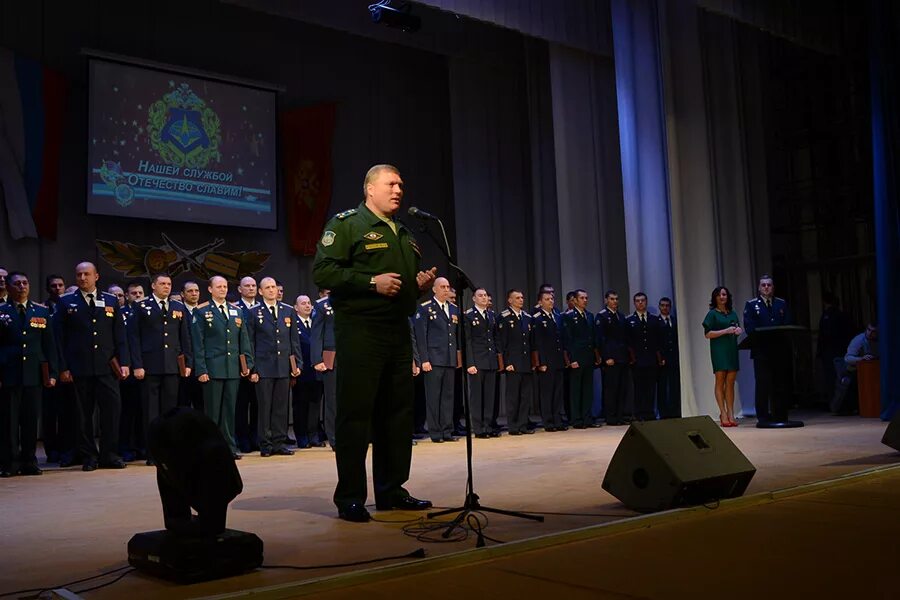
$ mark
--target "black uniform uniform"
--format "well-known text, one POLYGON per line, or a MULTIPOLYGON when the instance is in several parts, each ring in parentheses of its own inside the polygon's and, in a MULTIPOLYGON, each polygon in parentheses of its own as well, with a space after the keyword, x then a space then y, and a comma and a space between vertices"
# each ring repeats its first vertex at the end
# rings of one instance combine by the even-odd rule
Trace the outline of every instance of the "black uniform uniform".
POLYGON ((528 429, 529 415, 533 394, 533 377, 531 357, 531 334, 533 319, 527 312, 521 311, 518 315, 510 309, 506 309, 498 316, 497 335, 498 348, 503 358, 504 368, 511 365, 513 370, 505 370, 506 384, 505 392, 507 415, 507 425, 510 435, 516 435, 533 432, 528 429))
POLYGON ((495 316, 489 309, 482 312, 475 308, 470 308, 464 315, 466 354, 466 368, 474 367, 478 370, 476 374, 467 374, 471 417, 471 425, 474 435, 481 437, 490 436, 493 432, 491 423, 495 398, 496 377, 498 364, 496 343, 494 338, 495 328, 495 316))
POLYGON ((642 421, 655 419, 655 395, 659 364, 662 359, 659 341, 659 326, 660 322, 657 316, 647 313, 641 315, 634 313, 626 319, 626 330, 634 388, 635 417, 642 421))
POLYGON ((555 312, 549 314, 540 309, 533 313, 534 322, 532 340, 532 345, 536 360, 532 361, 538 366, 535 372, 540 399, 540 409, 545 430, 554 431, 562 427, 563 381, 566 367, 562 341, 562 317, 555 312))
POLYGON ((626 418, 626 409, 627 389, 625 379, 629 359, 625 329, 625 317, 619 313, 604 309, 597 313, 595 320, 595 351, 598 361, 602 364, 603 380, 603 405, 607 425, 617 425, 624 423, 626 418), (607 360, 613 360, 613 365, 607 364, 607 360))
POLYGON ((425 379, 427 424, 431 440, 437 442, 453 439, 454 421, 453 423, 454 409, 455 371, 457 367, 459 312, 457 307, 448 302, 444 302, 445 308, 433 298, 420 306, 417 312, 415 322, 415 338, 417 343, 419 359, 423 364, 427 362, 431 364, 431 371, 423 373, 425 379))
POLYGON ((594 315, 586 311, 582 312, 573 308, 562 314, 563 344, 569 364, 577 362, 578 368, 568 368, 570 423, 574 428, 583 428, 592 425, 593 421, 591 410, 593 402, 593 368, 595 360, 594 315))
POLYGON ((668 318, 660 316, 659 340, 661 353, 665 363, 660 367, 657 383, 657 405, 660 419, 681 417, 680 379, 680 373, 678 343, 677 327, 675 318, 671 314, 668 318))

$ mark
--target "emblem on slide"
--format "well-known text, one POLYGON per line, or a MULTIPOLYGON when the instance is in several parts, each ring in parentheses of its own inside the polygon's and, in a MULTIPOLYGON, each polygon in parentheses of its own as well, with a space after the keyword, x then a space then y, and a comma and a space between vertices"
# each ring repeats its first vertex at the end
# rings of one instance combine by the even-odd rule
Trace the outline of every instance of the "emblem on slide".
POLYGON ((148 113, 149 118, 147 128, 151 145, 165 163, 185 167, 205 167, 213 160, 218 161, 221 157, 219 146, 221 142, 221 125, 218 115, 199 97, 192 91, 189 85, 182 83, 173 91, 166 94, 150 106, 148 113))

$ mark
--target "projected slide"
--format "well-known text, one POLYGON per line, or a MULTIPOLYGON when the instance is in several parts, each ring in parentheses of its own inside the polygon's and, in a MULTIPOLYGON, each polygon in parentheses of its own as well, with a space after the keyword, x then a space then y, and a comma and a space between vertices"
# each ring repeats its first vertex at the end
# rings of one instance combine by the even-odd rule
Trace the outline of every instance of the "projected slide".
POLYGON ((183 221, 271 229, 276 229, 276 92, 131 65, 94 59, 90 61, 88 213, 95 214, 183 221))

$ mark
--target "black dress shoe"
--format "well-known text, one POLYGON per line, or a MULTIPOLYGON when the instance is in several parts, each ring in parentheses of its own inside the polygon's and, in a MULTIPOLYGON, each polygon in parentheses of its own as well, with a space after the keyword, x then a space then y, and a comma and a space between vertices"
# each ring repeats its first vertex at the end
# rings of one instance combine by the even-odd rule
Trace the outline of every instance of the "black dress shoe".
POLYGON ((242 459, 242 455, 239 453, 234 453, 233 455, 233 459, 236 460, 240 460, 242 459))
POLYGON ((291 450, 286 448, 280 448, 282 449, 275 450, 271 453, 275 455, 290 456, 294 455, 294 451, 291 450))
POLYGON ((509 435, 514 436, 522 435, 522 432, 518 431, 511 431, 510 430, 509 435))
POLYGON ((297 441, 294 439, 289 437, 286 441, 287 445, 293 446, 297 446, 297 441))
POLYGON ((433 505, 431 501, 417 499, 411 496, 407 495, 396 498, 390 502, 376 502, 376 510, 407 510, 411 511, 432 509, 433 505))
POLYGON ((445 439, 441 438, 433 438, 431 439, 432 443, 443 443, 445 439))
POLYGON ((268 457, 272 455, 272 452, 268 450, 261 450, 260 452, 260 456, 263 457, 268 457))
POLYGON ((8 478, 13 477, 14 474, 10 471, 9 471, 4 468, 4 469, 0 470, 0 478, 8 478))
POLYGON ((501 432, 497 431, 493 431, 488 434, 488 435, 493 438, 497 438, 501 437, 501 432))
POLYGON ((533 434, 536 432, 532 429, 527 429, 520 432, 523 434, 533 434))
POLYGON ((76 462, 71 458, 64 458, 59 460, 59 467, 61 468, 65 468, 73 466, 76 462))
POLYGON ((156 464, 154 460, 152 459, 147 459, 145 462, 146 466, 156 466, 156 464))
POLYGON ((312 447, 323 447, 326 445, 324 441, 310 441, 306 446, 307 448, 312 447))
POLYGON ((103 462, 99 464, 99 467, 105 469, 122 469, 126 468, 126 464, 121 459, 117 459, 112 461, 103 462))
POLYGON ((21 468, 19 472, 21 475, 30 476, 35 476, 42 475, 43 471, 35 465, 26 465, 21 468))
POLYGON ((556 428, 556 431, 567 431, 569 428, 566 426, 560 426, 556 428))
POLYGON ((92 460, 88 460, 83 463, 82 470, 86 472, 90 472, 96 470, 98 466, 97 462, 92 460))
POLYGON ((489 435, 491 434, 483 433, 480 433, 475 435, 475 437, 479 439, 487 439, 492 436, 489 435))
POLYGON ((368 522, 372 517, 362 503, 353 503, 343 508, 339 509, 339 518, 351 522, 368 522))
POLYGON ((544 431, 547 432, 553 432, 557 431, 557 428, 552 426, 546 426, 548 427, 544 427, 544 431))
POLYGON ((455 442, 460 438, 452 436, 448 436, 443 438, 443 441, 450 442, 455 442))

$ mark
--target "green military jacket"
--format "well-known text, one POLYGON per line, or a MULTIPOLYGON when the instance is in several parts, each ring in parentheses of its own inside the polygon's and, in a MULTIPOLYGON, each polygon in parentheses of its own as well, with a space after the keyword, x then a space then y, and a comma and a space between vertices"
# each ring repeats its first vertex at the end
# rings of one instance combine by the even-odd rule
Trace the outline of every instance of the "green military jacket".
POLYGON ((194 355, 194 375, 198 377, 205 374, 214 379, 240 379, 240 354, 245 355, 248 369, 253 369, 253 354, 242 309, 228 304, 229 316, 227 322, 213 302, 197 307, 193 314, 191 329, 194 355))
POLYGON ((396 220, 397 232, 396 236, 391 227, 368 209, 363 201, 358 208, 339 213, 326 224, 324 233, 318 244, 313 270, 314 280, 318 287, 330 289, 330 302, 337 314, 352 317, 375 318, 386 321, 398 321, 407 318, 416 311, 419 292, 416 276, 419 271, 421 252, 411 232, 400 222, 396 220), (369 283, 373 276, 388 272, 400 274, 402 283, 400 291, 394 298, 378 294, 369 283))

